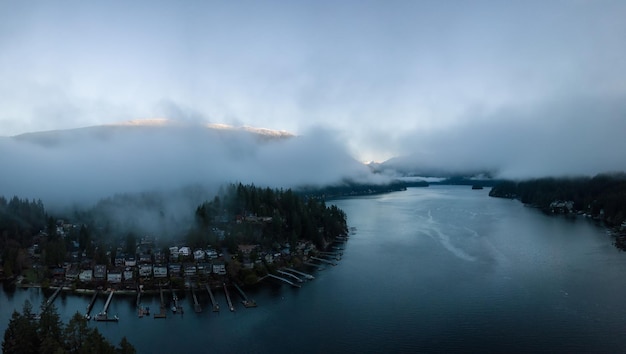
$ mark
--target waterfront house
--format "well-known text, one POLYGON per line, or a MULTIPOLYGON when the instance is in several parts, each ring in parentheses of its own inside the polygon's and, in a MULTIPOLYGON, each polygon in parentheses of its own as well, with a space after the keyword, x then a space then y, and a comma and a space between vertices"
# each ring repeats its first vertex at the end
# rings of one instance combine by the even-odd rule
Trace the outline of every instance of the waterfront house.
POLYGON ((207 275, 211 273, 212 269, 212 265, 208 263, 198 263, 197 266, 197 273, 200 275, 207 275))
POLYGON ((93 278, 96 280, 104 280, 106 276, 106 265, 97 264, 99 265, 95 265, 93 271, 93 278))
POLYGON ((193 264, 186 264, 184 267, 184 272, 185 276, 192 276, 196 275, 197 271, 196 266, 193 264))
POLYGON ((153 272, 153 266, 150 264, 141 264, 139 267, 139 276, 142 277, 151 277, 153 272))
POLYGON ((134 272, 132 268, 130 267, 126 267, 123 273, 123 277, 124 281, 128 281, 133 280, 133 274, 134 272))
POLYGON ((169 248, 170 258, 171 260, 176 261, 178 260, 179 255, 179 251, 178 247, 174 246, 169 248))
POLYGON ((220 275, 224 275, 226 274, 225 263, 223 262, 214 262, 213 265, 213 273, 220 275))
POLYGON ((199 260, 203 260, 205 257, 205 252, 201 250, 197 250, 195 251, 194 252, 194 260, 199 261, 199 260))
POLYGON ((150 254, 148 253, 140 253, 139 256, 139 263, 141 264, 145 264, 152 263, 152 259, 150 254))
POLYGON ((168 274, 167 267, 162 265, 157 265, 153 267, 154 278, 166 278, 168 274))
POLYGON ((184 246, 180 248, 179 249, 179 255, 182 255, 184 257, 189 257, 191 254, 191 249, 189 248, 190 247, 184 246))
POLYGON ((93 271, 92 269, 89 269, 81 271, 78 277, 79 281, 84 282, 89 282, 93 280, 93 271))
POLYGON ((126 256, 124 260, 124 266, 131 267, 135 267, 137 263, 135 257, 131 256, 126 256))
POLYGON ((118 252, 115 257, 114 262, 115 267, 121 267, 125 265, 125 256, 123 252, 118 252))
POLYGON ((112 284, 116 284, 121 283, 122 279, 122 272, 118 269, 111 269, 107 274, 107 282, 111 283, 112 284))
POLYGON ((77 266, 73 266, 68 269, 65 275, 66 280, 68 280, 73 281, 77 279, 80 273, 80 271, 77 266))
POLYGON ((181 273, 181 265, 177 263, 173 263, 169 264, 169 273, 170 277, 179 277, 181 273))
POLYGON ((209 249, 205 251, 206 255, 209 259, 214 259, 218 258, 218 252, 213 249, 209 249))

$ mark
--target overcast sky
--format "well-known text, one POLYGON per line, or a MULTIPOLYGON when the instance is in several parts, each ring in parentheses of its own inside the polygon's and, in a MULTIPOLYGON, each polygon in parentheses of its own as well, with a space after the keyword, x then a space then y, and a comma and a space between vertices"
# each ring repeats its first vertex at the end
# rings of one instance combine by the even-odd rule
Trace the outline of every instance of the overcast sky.
POLYGON ((255 126, 304 134, 318 126, 335 132, 350 155, 361 161, 381 160, 400 155, 411 155, 429 162, 444 161, 454 165, 479 164, 511 176, 597 172, 626 169, 626 1, 276 1, 12 1, 0 0, 0 136, 10 136, 26 132, 80 127, 143 118, 162 117, 178 120, 255 126))

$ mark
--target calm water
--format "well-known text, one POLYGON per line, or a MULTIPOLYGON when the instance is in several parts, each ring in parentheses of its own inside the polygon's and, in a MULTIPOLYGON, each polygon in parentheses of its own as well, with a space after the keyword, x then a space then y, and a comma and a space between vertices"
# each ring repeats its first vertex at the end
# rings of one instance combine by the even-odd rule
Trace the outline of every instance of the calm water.
MULTIPOLYGON (((626 255, 617 251, 604 230, 583 219, 548 217, 515 201, 488 198, 488 190, 475 191, 465 187, 436 186, 377 196, 342 200, 334 202, 347 213, 349 225, 356 227, 338 266, 315 272, 316 279, 296 290, 270 281, 248 294, 260 304, 258 308, 246 309, 238 303, 236 313, 226 312, 223 292, 217 292, 223 311, 218 314, 207 311, 208 295, 202 291, 200 299, 206 310, 200 314, 194 313, 190 293, 183 298, 184 316, 168 314, 168 319, 137 318, 133 298, 115 297, 109 312, 122 318, 119 323, 91 323, 117 344, 125 334, 141 353, 172 352, 346 352, 520 352, 625 352, 626 314, 626 255)), ((44 296, 39 289, 0 292, 0 329, 3 333, 13 308, 20 309, 25 298, 38 305, 44 296)), ((61 296, 55 303, 66 322, 75 311, 83 312, 90 297, 61 296)), ((155 311, 159 302, 156 297, 143 299, 155 311)), ((93 312, 98 312, 106 301, 102 296, 93 312)))

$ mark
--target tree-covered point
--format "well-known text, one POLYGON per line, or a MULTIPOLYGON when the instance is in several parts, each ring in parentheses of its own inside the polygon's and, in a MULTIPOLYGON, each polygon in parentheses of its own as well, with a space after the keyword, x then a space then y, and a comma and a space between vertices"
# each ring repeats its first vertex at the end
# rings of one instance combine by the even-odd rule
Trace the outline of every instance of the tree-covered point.
POLYGON ((626 220, 626 174, 622 173, 613 174, 601 174, 591 178, 587 177, 571 178, 543 178, 516 182, 512 181, 502 182, 492 188, 489 196, 520 199, 523 203, 533 205, 547 211, 554 209, 554 202, 560 201, 565 202, 572 202, 572 212, 582 212, 603 220, 610 225, 619 225, 626 220))
POLYGON ((200 205, 196 210, 197 229, 195 230, 196 242, 215 243, 216 236, 213 231, 217 228, 228 228, 228 238, 224 241, 233 243, 250 242, 269 245, 276 242, 281 243, 287 242, 294 244, 299 240, 309 240, 315 243, 317 247, 322 247, 334 237, 347 234, 346 214, 334 205, 327 206, 323 199, 315 197, 304 197, 291 190, 260 188, 253 185, 244 185, 240 183, 230 185, 222 190, 212 201, 208 201, 200 205), (208 241, 203 235, 207 235, 208 241))
POLYGON ((14 311, 4 334, 2 345, 2 352, 6 354, 15 353, 90 353, 133 354, 137 352, 124 336, 117 348, 104 338, 97 328, 90 328, 87 324, 87 320, 77 312, 66 325, 62 323, 53 303, 38 317, 34 314, 30 302, 26 301, 22 312, 14 311))

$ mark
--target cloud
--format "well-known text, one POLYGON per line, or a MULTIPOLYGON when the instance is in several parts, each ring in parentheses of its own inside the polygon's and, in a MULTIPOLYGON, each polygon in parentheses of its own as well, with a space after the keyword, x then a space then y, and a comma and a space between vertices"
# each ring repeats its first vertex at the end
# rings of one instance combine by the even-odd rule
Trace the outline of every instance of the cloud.
POLYGON ((4 167, 0 178, 0 194, 42 199, 55 204, 90 203, 117 193, 132 193, 156 190, 172 190, 192 185, 215 186, 238 181, 276 188, 289 188, 304 185, 323 185, 335 183, 345 178, 364 180, 372 178, 367 168, 352 158, 347 152, 344 144, 326 130, 314 129, 302 136, 289 138, 263 138, 259 135, 244 130, 226 129, 209 129, 202 125, 176 122, 158 126, 132 125, 102 126, 71 130, 28 134, 0 140, 0 164, 4 167))
POLYGON ((626 140, 622 137, 626 129, 626 97, 616 96, 581 96, 573 97, 569 96, 531 105, 510 106, 487 114, 469 114, 464 124, 438 131, 422 132, 415 130, 407 133, 393 143, 405 150, 403 164, 451 171, 474 171, 482 169, 494 171, 498 176, 508 178, 521 178, 570 175, 592 175, 607 171, 626 170, 626 160, 623 153, 626 149, 626 140))

